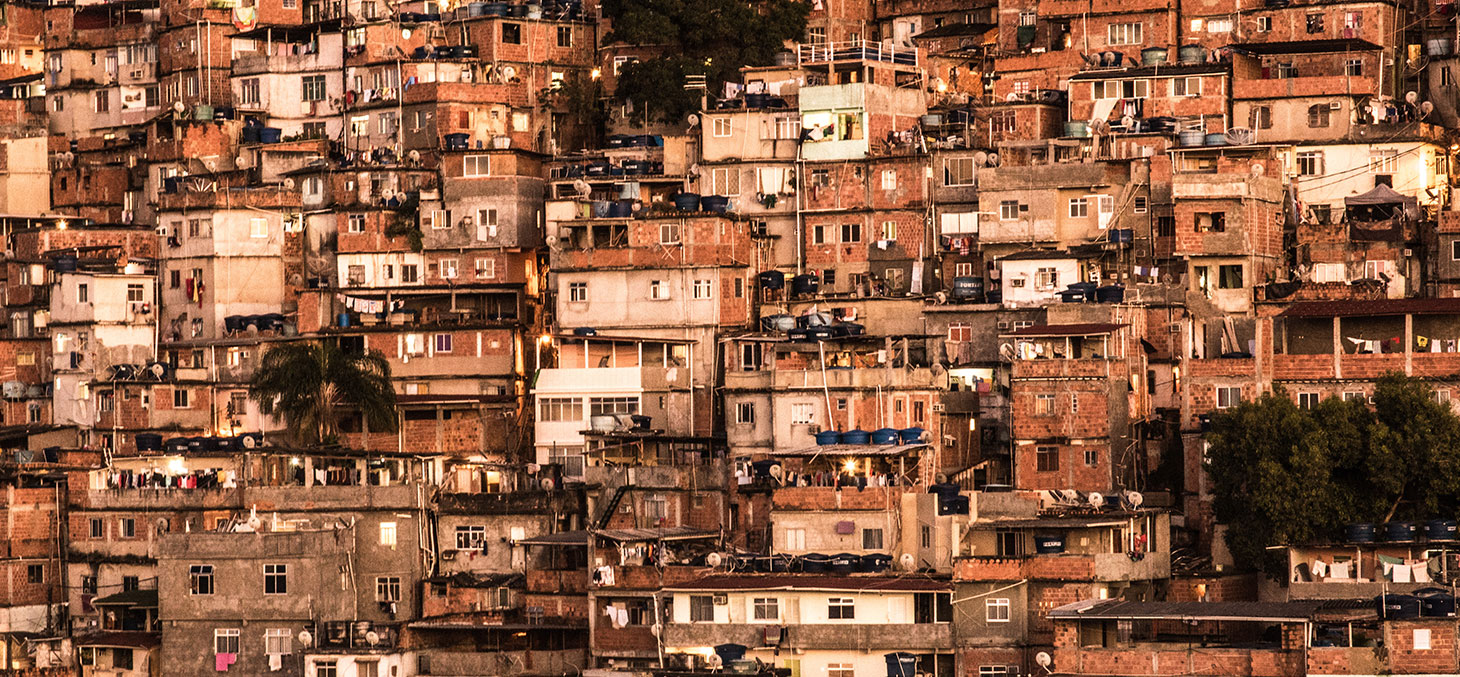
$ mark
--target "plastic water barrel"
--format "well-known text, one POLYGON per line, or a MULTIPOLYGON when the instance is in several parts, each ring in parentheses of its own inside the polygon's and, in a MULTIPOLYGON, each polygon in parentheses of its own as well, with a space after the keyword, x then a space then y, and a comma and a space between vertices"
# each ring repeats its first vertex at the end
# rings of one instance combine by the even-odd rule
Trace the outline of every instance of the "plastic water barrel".
POLYGON ((1178 134, 1178 145, 1184 147, 1198 147, 1204 145, 1205 135, 1204 131, 1199 130, 1189 130, 1183 131, 1178 134))
POLYGON ((940 127, 943 123, 943 116, 934 112, 920 116, 920 126, 925 128, 934 127, 940 127))
POLYGON ((1415 523, 1411 522, 1391 522, 1384 525, 1385 535, 1385 541, 1398 543, 1405 542, 1413 542, 1416 538, 1417 529, 1415 523))
POLYGON ((672 200, 677 210, 682 211, 695 211, 699 209, 700 201, 700 195, 693 193, 684 192, 673 195, 672 200))
POLYGON ((917 655, 905 652, 895 652, 884 655, 887 669, 887 677, 915 677, 918 659, 917 655))
POLYGON ((489 2, 484 4, 482 11, 484 16, 505 16, 507 12, 508 3, 502 2, 489 2))
POLYGON ((883 445, 889 445, 898 444, 900 439, 899 431, 892 428, 883 428, 872 432, 870 436, 872 444, 883 445))
POLYGON ((1204 146, 1224 146, 1228 145, 1226 138, 1224 133, 1210 133, 1205 135, 1204 140, 1204 146))
POLYGON ((825 430, 814 434, 817 446, 827 446, 837 444, 840 442, 841 435, 838 431, 832 430, 825 430))
POLYGON ((744 95, 745 105, 747 109, 759 109, 765 107, 769 99, 769 95, 764 93, 748 93, 744 95))
POLYGON ((135 435, 136 446, 138 451, 160 451, 164 449, 162 435, 153 433, 139 433, 135 435))
POLYGON ((189 438, 183 437, 169 438, 165 443, 165 450, 171 453, 183 453, 189 451, 189 438))
POLYGON ((899 431, 899 435, 901 443, 906 444, 912 444, 920 442, 925 430, 919 427, 909 427, 899 431))
POLYGON ((1356 523, 1347 525, 1345 530, 1346 540, 1351 543, 1371 543, 1375 541, 1375 525, 1371 523, 1356 523))
POLYGON ((761 321, 763 331, 782 332, 789 331, 796 328, 795 323, 795 319, 793 316, 781 314, 764 317, 761 321))
POLYGON ((1199 45, 1187 45, 1179 48, 1178 53, 1178 59, 1180 64, 1198 64, 1206 61, 1206 49, 1199 45))
POLYGON ((835 574, 844 575, 852 573, 860 567, 861 559, 859 555, 848 553, 840 553, 835 555, 830 559, 829 566, 830 571, 835 574))
POLYGON ((863 555, 859 570, 868 573, 874 573, 888 570, 891 566, 893 560, 892 555, 877 553, 863 555))
POLYGON ((791 288, 793 295, 808 295, 817 293, 819 286, 818 278, 814 275, 808 274, 802 274, 792 278, 791 288))
POLYGON ((744 645, 729 643, 714 646, 714 650, 717 656, 721 658, 723 663, 727 664, 733 661, 742 659, 748 648, 744 645))
POLYGON ((1078 138, 1088 138, 1090 135, 1088 122, 1083 120, 1071 120, 1063 123, 1064 131, 1064 136, 1078 138))
POLYGON ((252 125, 245 125, 241 131, 241 141, 245 144, 257 144, 260 140, 260 127, 252 125))
POLYGON ((282 138, 282 129, 273 127, 264 127, 259 130, 259 139, 260 143, 269 144, 279 143, 282 138))
POLYGON ((758 283, 764 289, 778 290, 783 288, 785 283, 785 275, 783 272, 774 270, 761 271, 758 275, 758 283))
POLYGON ((866 431, 858 429, 852 429, 840 434, 840 441, 843 444, 860 445, 866 445, 871 443, 872 435, 866 431))
POLYGON ((1427 617, 1450 617, 1456 615, 1456 603, 1454 595, 1446 589, 1435 587, 1415 591, 1415 596, 1419 599, 1421 607, 1421 615, 1427 617))
POLYGON ((1141 50, 1141 62, 1143 66, 1152 66, 1161 64, 1166 62, 1169 52, 1167 48, 1161 47, 1150 47, 1141 50))
POLYGON ((956 495, 949 497, 945 497, 938 501, 938 506, 937 514, 940 516, 953 515, 966 515, 970 513, 970 497, 961 495, 956 495))
POLYGON ((1124 301, 1125 290, 1122 285, 1110 285, 1095 289, 1095 297, 1097 302, 1104 303, 1120 303, 1124 301))
POLYGON ((700 209, 703 211, 715 213, 724 213, 728 210, 729 196, 710 195, 708 196, 702 196, 699 201, 700 209))
POLYGON ((1035 535, 1034 539, 1036 553, 1041 554, 1052 554, 1063 553, 1065 550, 1065 537, 1062 535, 1035 535))
POLYGON ((1414 618, 1420 615, 1422 607, 1419 598, 1410 595, 1390 593, 1375 598, 1376 610, 1382 618, 1391 619, 1414 618))
POLYGON ((337 327, 350 327, 351 325, 350 314, 346 312, 337 313, 337 327))
POLYGON ((817 553, 809 553, 799 558, 800 567, 803 572, 810 573, 820 573, 825 572, 832 558, 828 555, 817 553))
POLYGON ((1457 535, 1457 521, 1445 519, 1432 519, 1425 522, 1424 531, 1426 539, 1430 541, 1448 541, 1455 540, 1457 535))
POLYGON ((980 277, 964 276, 966 277, 954 277, 951 295, 954 299, 979 301, 984 297, 984 280, 980 277))

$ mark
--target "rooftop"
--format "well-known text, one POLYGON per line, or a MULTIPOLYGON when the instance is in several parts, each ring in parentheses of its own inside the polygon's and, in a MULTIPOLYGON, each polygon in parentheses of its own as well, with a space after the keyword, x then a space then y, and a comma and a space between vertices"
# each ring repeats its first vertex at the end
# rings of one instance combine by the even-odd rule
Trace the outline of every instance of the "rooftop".
POLYGON ((1119 600, 1086 600, 1055 608, 1048 613, 1052 620, 1159 620, 1163 619, 1236 621, 1302 622, 1310 619, 1316 611, 1324 605, 1323 601, 1265 602, 1138 602, 1119 600))
POLYGON ((1301 318, 1362 317, 1416 314, 1460 314, 1460 298, 1407 298, 1401 299, 1348 300, 1338 301, 1317 301, 1296 303, 1280 314, 1281 317, 1301 318))
POLYGON ((871 591, 950 591, 952 587, 949 581, 918 575, 890 576, 880 575, 858 576, 843 576, 812 574, 777 573, 773 574, 724 574, 712 575, 676 586, 666 587, 666 591, 721 590, 754 591, 781 590, 848 590, 871 591))

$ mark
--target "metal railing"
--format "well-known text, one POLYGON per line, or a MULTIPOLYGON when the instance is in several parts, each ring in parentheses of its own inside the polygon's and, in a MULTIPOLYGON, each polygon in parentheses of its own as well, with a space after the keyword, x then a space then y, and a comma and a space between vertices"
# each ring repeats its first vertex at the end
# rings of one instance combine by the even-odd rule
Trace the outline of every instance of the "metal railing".
POLYGON ((847 61, 868 60, 912 66, 917 66, 920 60, 919 51, 916 47, 898 47, 894 42, 888 41, 882 42, 862 40, 840 42, 799 44, 797 48, 798 64, 803 66, 808 64, 847 61))

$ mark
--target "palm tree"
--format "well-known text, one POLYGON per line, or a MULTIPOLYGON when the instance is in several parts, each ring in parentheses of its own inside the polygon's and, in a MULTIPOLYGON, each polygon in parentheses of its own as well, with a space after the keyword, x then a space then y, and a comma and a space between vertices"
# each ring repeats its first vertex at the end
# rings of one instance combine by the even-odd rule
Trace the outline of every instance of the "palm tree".
POLYGON ((389 364, 379 351, 354 354, 343 351, 337 343, 329 341, 308 341, 275 346, 265 354, 250 383, 250 397, 259 404, 261 412, 276 418, 283 415, 292 438, 304 444, 338 442, 338 420, 341 409, 349 407, 360 410, 371 431, 392 432, 397 428, 396 397, 391 381, 389 364))

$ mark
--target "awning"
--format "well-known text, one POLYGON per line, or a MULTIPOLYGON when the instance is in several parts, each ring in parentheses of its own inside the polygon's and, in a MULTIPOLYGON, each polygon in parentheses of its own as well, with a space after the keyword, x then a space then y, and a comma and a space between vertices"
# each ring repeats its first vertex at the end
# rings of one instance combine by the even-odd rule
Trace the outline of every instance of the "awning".
POLYGON ((612 529, 595 532, 597 536, 611 540, 622 542, 675 541, 715 538, 719 536, 720 532, 684 526, 652 529, 612 529))

